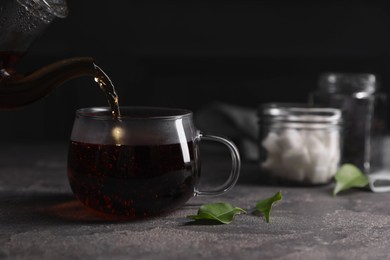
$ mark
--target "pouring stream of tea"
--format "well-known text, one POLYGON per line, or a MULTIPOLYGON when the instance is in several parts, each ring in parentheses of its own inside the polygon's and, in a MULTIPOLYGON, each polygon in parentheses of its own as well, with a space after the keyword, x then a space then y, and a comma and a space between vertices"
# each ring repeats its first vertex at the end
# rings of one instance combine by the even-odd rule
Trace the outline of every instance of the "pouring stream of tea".
POLYGON ((114 119, 119 121, 121 116, 120 112, 119 103, 119 99, 114 86, 112 82, 105 72, 101 69, 98 65, 94 64, 96 71, 95 80, 98 84, 100 88, 104 93, 105 94, 109 104, 110 105, 112 114, 114 119))

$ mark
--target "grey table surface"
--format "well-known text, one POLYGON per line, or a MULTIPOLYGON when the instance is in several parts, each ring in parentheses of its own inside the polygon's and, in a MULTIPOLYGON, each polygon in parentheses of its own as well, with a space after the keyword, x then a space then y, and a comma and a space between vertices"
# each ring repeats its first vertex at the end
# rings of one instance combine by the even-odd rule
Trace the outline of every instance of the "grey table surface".
MULTIPOLYGON (((66 176, 67 144, 13 143, 2 144, 0 160, 0 258, 19 259, 240 259, 390 259, 390 194, 356 190, 348 192, 336 197, 331 196, 332 184, 319 187, 289 187, 264 185, 258 178, 259 172, 255 163, 243 163, 242 175, 236 187, 225 195, 217 197, 198 197, 190 200, 180 209, 168 215, 143 221, 123 222, 110 222, 98 218, 85 209, 72 195, 66 176), (284 194, 283 200, 273 208, 270 223, 266 223, 263 217, 250 214, 237 216, 230 225, 193 225, 186 216, 196 213, 201 204, 220 201, 224 201, 243 208, 250 213, 258 200, 272 195, 279 190, 284 194)), ((218 156, 203 165, 204 174, 212 177, 205 182, 213 184, 223 178, 222 173, 228 171, 229 165, 227 161, 218 156)))

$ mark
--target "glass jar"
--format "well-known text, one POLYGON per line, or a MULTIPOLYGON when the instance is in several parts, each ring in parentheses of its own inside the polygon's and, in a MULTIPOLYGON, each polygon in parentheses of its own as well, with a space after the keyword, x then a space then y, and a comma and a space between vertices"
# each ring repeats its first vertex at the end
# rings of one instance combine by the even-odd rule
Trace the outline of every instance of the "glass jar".
POLYGON ((355 165, 367 174, 381 169, 383 162, 383 151, 382 144, 386 128, 387 98, 385 94, 378 91, 379 87, 378 80, 376 76, 372 74, 331 73, 330 73, 325 73, 320 76, 317 90, 311 93, 309 98, 312 105, 330 107, 341 109, 343 117, 343 131, 344 135, 342 155, 343 163, 350 163, 355 165))
POLYGON ((341 113, 339 109, 327 108, 314 108, 296 104, 288 104, 272 103, 262 105, 259 112, 260 132, 260 165, 262 172, 272 179, 282 183, 290 183, 314 185, 319 184, 325 184, 331 181, 339 167, 340 157, 341 138, 340 127, 341 113))

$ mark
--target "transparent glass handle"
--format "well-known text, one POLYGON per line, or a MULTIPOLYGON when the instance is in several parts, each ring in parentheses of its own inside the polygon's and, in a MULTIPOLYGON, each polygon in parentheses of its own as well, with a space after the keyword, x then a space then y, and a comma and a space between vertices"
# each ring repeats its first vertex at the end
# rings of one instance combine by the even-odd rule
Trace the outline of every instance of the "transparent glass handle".
POLYGON ((241 164, 240 156, 237 148, 233 142, 229 140, 219 136, 205 134, 199 133, 198 137, 200 141, 204 140, 213 141, 221 143, 225 145, 229 148, 231 156, 232 164, 231 172, 227 181, 223 185, 219 187, 214 190, 208 191, 200 191, 195 188, 195 196, 204 195, 219 195, 224 193, 228 191, 233 188, 237 181, 239 177, 241 164))

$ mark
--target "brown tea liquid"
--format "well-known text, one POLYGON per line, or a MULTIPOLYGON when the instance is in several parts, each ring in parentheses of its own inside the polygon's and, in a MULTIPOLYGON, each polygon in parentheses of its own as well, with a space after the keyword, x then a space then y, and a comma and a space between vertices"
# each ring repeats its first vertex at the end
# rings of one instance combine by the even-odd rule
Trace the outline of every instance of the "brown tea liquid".
POLYGON ((14 71, 14 67, 19 60, 20 60, 24 53, 12 51, 0 51, 0 79, 11 75, 14 71))
POLYGON ((0 69, 9 68, 13 68, 18 61, 20 60, 23 55, 23 53, 14 51, 0 51, 0 69))
POLYGON ((113 117, 114 119, 119 120, 120 116, 119 99, 114 86, 112 82, 105 72, 101 69, 98 65, 94 64, 96 71, 95 80, 98 84, 100 88, 104 93, 111 108, 113 117))
POLYGON ((188 148, 190 152, 190 162, 184 162, 182 149, 180 144, 150 145, 107 145, 91 144, 71 141, 69 149, 68 166, 68 175, 71 187, 74 193, 80 201, 90 208, 112 215, 123 216, 127 218, 143 218, 171 211, 183 205, 194 193, 194 187, 198 179, 198 175, 193 152, 193 142, 188 142, 188 148))

